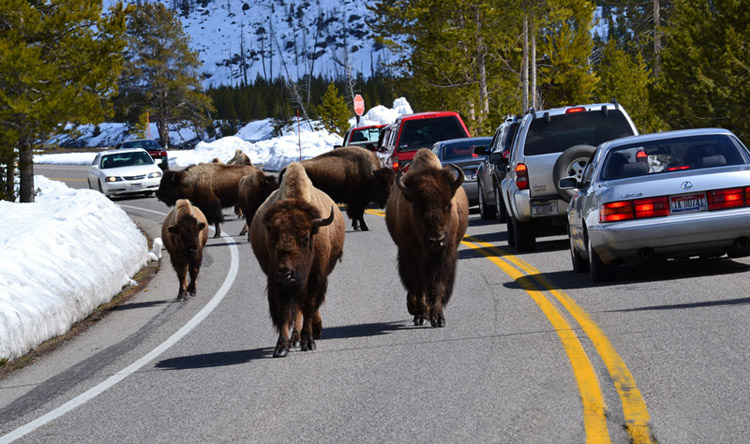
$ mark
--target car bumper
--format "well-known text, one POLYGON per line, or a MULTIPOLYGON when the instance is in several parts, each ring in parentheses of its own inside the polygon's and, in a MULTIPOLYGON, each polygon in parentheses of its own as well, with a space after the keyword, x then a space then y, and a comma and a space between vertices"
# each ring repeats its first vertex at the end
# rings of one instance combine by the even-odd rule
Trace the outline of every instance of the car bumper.
POLYGON ((552 196, 531 197, 529 190, 516 190, 511 192, 512 202, 514 209, 514 217, 520 221, 524 222, 532 220, 553 217, 566 217, 567 213, 568 203, 563 200, 556 195, 552 196))
POLYGON ((477 184, 476 180, 470 181, 472 180, 465 180, 462 185, 463 188, 467 195, 468 200, 470 205, 474 205, 478 204, 478 191, 477 184))
POLYGON ((750 208, 692 214, 597 225, 588 227, 588 235, 592 247, 599 255, 603 262, 608 263, 621 259, 633 259, 646 256, 663 257, 680 257, 722 255, 737 248, 736 241, 742 238, 746 240, 750 239, 750 208))
POLYGON ((161 178, 149 178, 151 179, 130 180, 126 180, 115 182, 102 182, 102 192, 108 196, 114 196, 137 193, 156 192, 159 187, 161 178))

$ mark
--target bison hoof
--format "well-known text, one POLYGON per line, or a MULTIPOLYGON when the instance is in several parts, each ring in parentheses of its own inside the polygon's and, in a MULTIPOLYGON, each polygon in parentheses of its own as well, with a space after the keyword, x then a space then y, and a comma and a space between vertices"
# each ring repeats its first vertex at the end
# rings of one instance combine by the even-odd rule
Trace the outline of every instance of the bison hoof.
POLYGON ((415 326, 419 326, 424 325, 425 321, 425 319, 423 316, 417 315, 416 314, 413 321, 415 326))
POLYGON ((310 339, 308 340, 303 340, 301 344, 301 350, 304 351, 311 351, 316 349, 316 345, 314 340, 310 339))
POLYGON ((273 357, 276 358, 282 358, 287 356, 289 352, 288 348, 282 347, 277 347, 274 351, 273 357))
POLYGON ((186 299, 187 292, 181 290, 180 292, 179 290, 176 300, 178 301, 182 301, 186 299))
POLYGON ((441 315, 437 317, 432 317, 430 320, 432 328, 433 327, 444 327, 445 325, 445 318, 441 315))

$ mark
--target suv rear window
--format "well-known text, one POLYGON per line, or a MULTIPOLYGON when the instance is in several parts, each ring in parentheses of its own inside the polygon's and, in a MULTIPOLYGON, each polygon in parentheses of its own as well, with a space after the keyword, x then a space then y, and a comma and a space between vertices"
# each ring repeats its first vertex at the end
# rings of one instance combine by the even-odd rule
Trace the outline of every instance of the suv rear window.
POLYGON ((459 121, 453 116, 448 116, 425 119, 416 119, 403 122, 403 128, 400 137, 398 151, 415 151, 423 147, 431 148, 437 142, 444 140, 468 137, 459 121))
POLYGON ((579 112, 550 116, 550 122, 546 123, 543 116, 533 120, 529 128, 524 149, 524 155, 537 155, 555 153, 559 153, 574 145, 586 144, 596 146, 606 141, 622 137, 634 135, 632 128, 622 113, 618 110, 609 110, 605 117, 599 109, 595 111, 579 112))

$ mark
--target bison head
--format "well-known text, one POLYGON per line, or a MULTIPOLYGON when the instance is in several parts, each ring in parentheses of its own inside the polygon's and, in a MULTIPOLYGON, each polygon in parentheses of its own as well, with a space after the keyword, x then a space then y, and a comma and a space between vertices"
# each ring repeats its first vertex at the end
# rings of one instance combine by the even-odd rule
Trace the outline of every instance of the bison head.
POLYGON ((393 184, 394 183, 395 173, 393 169, 389 167, 384 167, 372 172, 375 184, 372 188, 371 186, 372 200, 374 202, 382 208, 385 207, 387 201, 393 184))
POLYGON ((165 170, 161 179, 159 188, 156 193, 157 199, 169 206, 174 206, 178 199, 183 198, 181 190, 181 181, 182 173, 170 170, 165 170))
POLYGON ((179 244, 189 256, 193 257, 199 255, 202 250, 202 245, 200 237, 200 232, 206 228, 206 224, 204 222, 200 222, 194 217, 190 215, 185 215, 179 218, 175 224, 168 227, 168 231, 179 238, 179 244))
POLYGON ((429 169, 413 172, 402 177, 403 172, 399 172, 395 180, 397 186, 411 205, 414 215, 414 220, 423 236, 422 240, 425 247, 430 254, 441 254, 448 244, 448 228, 452 211, 452 200, 456 191, 461 185, 464 179, 464 175, 461 169, 454 165, 450 164, 440 169, 429 169))
POLYGON ((304 200, 288 199, 279 202, 271 206, 264 216, 262 222, 268 231, 269 241, 273 248, 269 272, 274 274, 268 277, 285 289, 293 293, 302 289, 305 285, 314 260, 314 237, 320 227, 329 225, 333 222, 335 209, 331 207, 331 214, 324 220, 316 208, 304 200))

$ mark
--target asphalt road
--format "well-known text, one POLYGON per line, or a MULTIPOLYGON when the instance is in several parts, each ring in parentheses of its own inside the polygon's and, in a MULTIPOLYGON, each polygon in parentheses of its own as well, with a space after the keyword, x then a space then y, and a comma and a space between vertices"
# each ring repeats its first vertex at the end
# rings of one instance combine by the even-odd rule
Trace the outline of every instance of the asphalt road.
MULTIPOLYGON (((196 298, 176 303, 177 279, 165 256, 159 272, 144 290, 73 340, 18 372, 0 380, 0 443, 18 435, 21 443, 138 443, 267 442, 356 443, 417 442, 580 443, 584 442, 745 443, 750 435, 750 384, 745 374, 749 367, 750 347, 746 325, 750 312, 747 289, 749 260, 697 260, 619 269, 616 283, 595 286, 587 276, 572 273, 565 237, 543 238, 536 253, 518 255, 507 245, 504 225, 480 220, 478 213, 471 214, 468 236, 461 247, 455 293, 446 310, 446 328, 413 327, 396 270, 396 251, 379 210, 366 213, 369 232, 347 230, 344 257, 330 277, 327 299, 321 310, 324 329, 316 351, 293 351, 285 360, 271 357, 276 338, 268 313, 264 276, 230 209, 226 209, 225 237, 208 240, 196 298)), ((153 198, 116 200, 151 237, 156 237, 167 207, 153 198)), ((36 173, 64 180, 72 187, 86 187, 84 167, 36 167, 36 173)))

